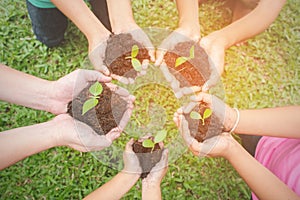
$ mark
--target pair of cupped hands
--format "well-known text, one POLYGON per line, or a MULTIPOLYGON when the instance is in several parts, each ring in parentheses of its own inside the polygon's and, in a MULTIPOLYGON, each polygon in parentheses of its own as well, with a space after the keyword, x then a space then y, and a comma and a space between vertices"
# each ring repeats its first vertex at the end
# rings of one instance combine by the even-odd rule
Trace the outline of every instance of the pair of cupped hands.
MULTIPOLYGON (((52 121, 60 125, 56 138, 57 146, 68 146, 72 148, 83 152, 94 151, 98 151, 111 145, 113 141, 119 137, 129 120, 133 109, 133 103, 135 99, 127 90, 110 83, 113 77, 107 68, 103 63, 106 47, 106 42, 103 42, 91 51, 89 55, 89 59, 96 70, 88 70, 78 69, 63 77, 56 81, 51 82, 51 89, 50 93, 52 102, 49 106, 48 111, 57 115, 52 121), (72 118, 67 112, 67 106, 70 101, 80 93, 89 83, 96 81, 104 83, 113 91, 127 102, 127 108, 118 126, 113 129, 106 135, 99 135, 94 132, 92 128, 83 123, 72 118)), ((229 116, 234 116, 235 111, 216 97, 205 93, 208 89, 216 84, 223 70, 224 50, 212 51, 218 49, 217 45, 211 45, 210 39, 203 38, 197 41, 205 50, 208 53, 211 72, 211 77, 204 85, 198 95, 191 97, 191 103, 185 107, 179 108, 174 115, 174 122, 178 127, 185 142, 195 155, 202 156, 206 155, 213 156, 222 156, 221 154, 228 145, 228 141, 232 139, 231 135, 227 133, 208 139, 201 143, 195 140, 190 134, 188 124, 183 115, 183 114, 191 112, 192 107, 201 102, 203 102, 210 106, 214 113, 221 119, 223 119, 224 131, 230 130, 229 116)), ((146 70, 149 62, 154 62, 156 66, 160 66, 164 62, 163 57, 167 50, 171 50, 180 42, 188 41, 189 38, 184 36, 180 29, 174 31, 165 39, 156 51, 147 36, 141 28, 130 32, 133 38, 147 48, 151 60, 143 62, 143 69, 146 70)), ((126 146, 125 153, 128 156, 123 158, 130 164, 129 157, 132 161, 137 159, 132 150, 128 145, 133 145, 131 140, 126 146)), ((167 150, 157 166, 163 165, 160 163, 166 163, 167 155, 167 150)))

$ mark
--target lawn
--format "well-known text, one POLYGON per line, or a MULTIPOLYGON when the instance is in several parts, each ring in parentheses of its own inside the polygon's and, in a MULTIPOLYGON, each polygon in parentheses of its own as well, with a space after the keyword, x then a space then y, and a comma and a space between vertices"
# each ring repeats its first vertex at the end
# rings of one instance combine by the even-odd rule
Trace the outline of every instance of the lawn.
MULTIPOLYGON (((288 0, 276 21, 263 33, 249 40, 245 45, 232 47, 226 51, 226 65, 222 80, 225 92, 221 95, 228 104, 240 108, 261 108, 300 104, 300 58, 299 54, 300 28, 300 0, 288 0)), ((118 171, 100 162, 92 153, 81 153, 65 147, 60 147, 48 150, 32 156, 0 172, 0 199, 81 199, 112 178, 118 171)), ((25 1, 17 1, 1 0, 0 5, 0 62, 19 70, 49 80, 55 80, 78 68, 87 68, 87 41, 76 27, 70 24, 65 35, 65 41, 60 47, 49 49, 36 40, 31 30, 30 22, 25 5, 25 1)), ((221 158, 197 158, 183 148, 173 159, 161 186, 163 199, 249 199, 251 194, 249 188, 227 161, 221 158)), ((136 132, 141 130, 139 125, 147 123, 151 125, 157 122, 156 117, 144 116, 143 113, 150 113, 144 106, 150 101, 149 94, 163 97, 152 101, 165 110, 165 116, 159 116, 165 121, 163 125, 175 139, 178 132, 172 121, 172 114, 182 102, 176 100, 167 87, 153 84, 147 84, 137 88, 129 88, 136 96, 138 101, 132 119, 124 134, 116 144, 123 148, 125 141, 136 132)), ((135 0, 133 4, 134 16, 138 24, 142 27, 152 27, 170 30, 175 30, 178 20, 175 4, 169 0, 135 0)), ((51 114, 22 107, 0 101, 0 131, 43 122, 53 118, 51 114)), ((203 36, 228 24, 230 19, 230 12, 224 9, 217 4, 209 2, 199 8, 201 31, 203 36)), ((141 185, 140 180, 122 199, 141 199, 141 185)), ((153 116, 160 111, 151 110, 153 116)))

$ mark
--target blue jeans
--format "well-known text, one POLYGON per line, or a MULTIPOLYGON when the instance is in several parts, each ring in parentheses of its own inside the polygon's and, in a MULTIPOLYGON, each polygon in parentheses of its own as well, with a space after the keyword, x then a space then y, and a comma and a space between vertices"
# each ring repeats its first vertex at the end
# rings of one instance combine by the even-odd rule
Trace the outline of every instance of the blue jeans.
MULTIPOLYGON (((40 8, 36 7, 26 0, 28 12, 31 20, 32 26, 33 31, 37 39, 47 46, 52 47, 58 46, 62 42, 64 38, 64 34, 67 28, 68 24, 68 20, 66 16, 60 11, 56 8, 40 8)), ((91 0, 90 2, 92 6, 92 10, 94 13, 106 28, 111 31, 111 29, 106 1, 107 0, 91 0)))

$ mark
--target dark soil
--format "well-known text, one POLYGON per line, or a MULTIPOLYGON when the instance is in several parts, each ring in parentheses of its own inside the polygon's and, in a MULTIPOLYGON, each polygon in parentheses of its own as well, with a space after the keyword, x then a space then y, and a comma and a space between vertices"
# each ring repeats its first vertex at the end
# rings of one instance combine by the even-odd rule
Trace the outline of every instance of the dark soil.
POLYGON ((193 41, 189 41, 187 42, 182 42, 177 44, 173 50, 169 51, 165 54, 164 59, 171 72, 180 83, 180 87, 188 87, 196 85, 201 87, 208 79, 210 75, 208 56, 203 48, 201 47, 193 41), (179 66, 175 67, 176 59, 183 56, 185 57, 189 57, 190 48, 194 45, 194 58, 187 61, 179 66))
POLYGON ((133 150, 136 154, 139 160, 140 165, 142 169, 142 173, 140 177, 142 178, 142 179, 147 177, 153 167, 160 161, 162 154, 162 150, 159 145, 160 144, 156 144, 152 152, 152 148, 146 148, 142 146, 142 142, 138 141, 135 141, 133 145, 133 150))
MULTIPOLYGON (((204 120, 205 124, 203 126, 202 124, 202 120, 192 119, 189 114, 184 114, 186 120, 188 121, 190 133, 198 142, 202 142, 206 139, 208 139, 214 136, 221 134, 223 129, 223 125, 221 120, 213 113, 210 117, 204 120)), ((194 108, 193 111, 199 112, 202 117, 205 110, 205 109, 209 108, 208 106, 203 103, 198 105, 200 106, 194 108)))
POLYGON ((134 40, 130 34, 120 34, 116 35, 112 34, 108 40, 105 55, 104 64, 107 66, 111 73, 129 78, 135 78, 137 75, 137 71, 135 71, 131 63, 131 59, 125 59, 125 57, 131 56, 131 52, 132 48, 133 45, 137 45, 139 47, 139 51, 137 57, 136 57, 142 64, 142 61, 146 59, 150 60, 150 56, 148 54, 148 50, 141 44, 135 40, 134 40))
POLYGON ((127 102, 118 95, 113 92, 104 84, 102 84, 103 90, 100 96, 99 101, 95 108, 90 110, 83 115, 82 114, 82 107, 84 103, 90 96, 89 87, 94 83, 90 83, 86 88, 81 91, 79 95, 68 104, 68 112, 71 116, 80 121, 85 123, 91 127, 94 131, 100 135, 106 134, 113 128, 117 127, 123 115, 126 110, 127 102))

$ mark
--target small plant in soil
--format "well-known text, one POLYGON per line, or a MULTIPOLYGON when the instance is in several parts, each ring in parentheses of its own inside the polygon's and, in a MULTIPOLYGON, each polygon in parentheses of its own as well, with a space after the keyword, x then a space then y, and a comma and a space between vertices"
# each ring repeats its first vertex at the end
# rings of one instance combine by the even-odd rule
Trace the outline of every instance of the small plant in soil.
POLYGON ((152 141, 152 139, 147 139, 143 141, 142 146, 146 148, 152 148, 151 151, 152 152, 155 146, 155 144, 159 144, 158 143, 163 141, 166 137, 167 133, 165 130, 160 130, 162 131, 158 131, 158 132, 152 141))
POLYGON ((177 67, 182 64, 189 60, 194 58, 195 56, 194 51, 194 47, 195 49, 194 45, 190 48, 189 53, 189 57, 183 57, 185 56, 179 57, 177 58, 175 62, 175 67, 177 67))
POLYGON ((98 82, 95 82, 94 84, 90 86, 89 91, 91 95, 89 99, 84 102, 82 109, 82 115, 83 115, 88 111, 96 106, 99 102, 99 95, 102 93, 103 89, 102 85, 98 82))
POLYGON ((132 48, 131 52, 131 56, 128 56, 124 58, 127 59, 131 59, 131 63, 133 67, 136 71, 141 71, 142 68, 140 67, 142 66, 140 61, 136 58, 138 54, 139 50, 138 46, 137 45, 133 45, 132 48))
POLYGON ((203 116, 201 116, 201 114, 199 112, 193 111, 190 113, 190 117, 193 119, 200 120, 202 121, 202 125, 205 125, 205 119, 209 118, 212 114, 212 110, 208 108, 206 108, 203 114, 203 116))

